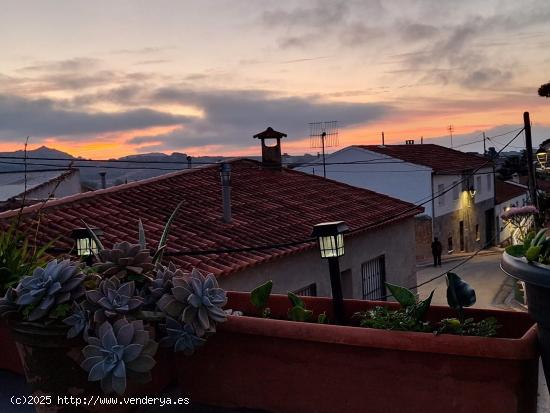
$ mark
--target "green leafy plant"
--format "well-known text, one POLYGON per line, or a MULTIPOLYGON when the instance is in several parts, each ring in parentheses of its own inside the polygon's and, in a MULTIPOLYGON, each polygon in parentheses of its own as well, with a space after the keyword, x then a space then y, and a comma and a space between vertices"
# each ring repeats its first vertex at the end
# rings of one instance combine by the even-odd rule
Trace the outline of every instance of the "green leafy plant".
POLYGON ((31 273, 36 268, 44 266, 47 261, 46 250, 51 246, 51 242, 39 248, 35 247, 29 245, 29 238, 27 234, 17 229, 17 221, 13 221, 7 229, 0 232, 0 296, 4 295, 9 287, 15 286, 22 277, 31 273))
POLYGON ((293 321, 303 322, 307 322, 311 319, 313 315, 312 311, 307 309, 305 303, 300 297, 290 291, 287 295, 292 305, 288 312, 288 318, 293 321))
POLYGON ((475 290, 467 283, 460 278, 457 274, 449 272, 446 276, 447 284, 447 301, 449 306, 457 311, 462 324, 464 321, 464 315, 463 311, 464 307, 469 307, 475 304, 476 298, 475 290))
POLYGON ((410 290, 406 288, 392 284, 386 283, 388 289, 401 306, 400 310, 391 310, 386 307, 377 306, 374 309, 363 312, 355 313, 354 318, 359 319, 359 324, 364 327, 368 327, 391 330, 429 332, 431 328, 425 317, 430 307, 434 291, 424 300, 419 301, 414 293, 410 290))
POLYGON ((488 337, 495 336, 501 325, 499 325, 496 318, 492 317, 489 317, 478 322, 475 322, 473 318, 469 318, 461 322, 458 318, 443 319, 439 324, 439 328, 434 333, 438 334, 445 333, 461 335, 488 337))
POLYGON ((253 306, 257 309, 259 314, 264 318, 268 318, 271 312, 268 306, 269 299, 273 286, 273 282, 270 280, 252 290, 250 299, 253 306))

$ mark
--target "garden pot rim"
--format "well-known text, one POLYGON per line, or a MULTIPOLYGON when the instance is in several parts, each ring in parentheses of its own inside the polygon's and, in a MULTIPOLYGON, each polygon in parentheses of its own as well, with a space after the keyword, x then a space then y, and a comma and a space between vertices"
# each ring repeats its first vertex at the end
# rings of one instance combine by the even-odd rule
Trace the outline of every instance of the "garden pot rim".
POLYGON ((529 262, 523 257, 516 257, 509 254, 505 251, 502 256, 500 266, 503 272, 512 277, 530 284, 545 288, 550 288, 550 266, 533 262, 529 262))
MULTIPOLYGON (((276 319, 269 319, 258 317, 229 315, 227 322, 219 325, 217 330, 232 333, 267 336, 277 338, 351 346, 442 354, 471 357, 494 358, 517 360, 531 359, 538 356, 538 350, 536 345, 537 335, 537 328, 535 322, 518 338, 464 336, 447 334, 436 335, 429 333, 385 330, 354 326, 346 326, 300 322, 276 319)), ((307 302, 313 299, 331 302, 331 298, 319 297, 307 297, 307 302)), ((490 309, 491 313, 509 313, 509 311, 490 309)), ((249 295, 249 293, 235 292, 229 294, 240 296, 249 295)), ((369 302, 384 305, 388 302, 369 302)), ((435 309, 446 308, 441 306, 431 306, 435 309)), ((287 296, 271 295, 272 298, 283 297, 287 296)), ((360 300, 365 302, 369 300, 360 300)))

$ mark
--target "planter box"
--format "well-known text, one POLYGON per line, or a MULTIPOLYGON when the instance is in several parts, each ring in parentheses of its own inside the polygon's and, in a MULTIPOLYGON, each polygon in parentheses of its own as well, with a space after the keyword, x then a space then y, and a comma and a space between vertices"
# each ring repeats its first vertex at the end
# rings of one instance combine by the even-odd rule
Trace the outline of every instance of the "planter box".
MULTIPOLYGON (((177 356, 175 369, 181 389, 192 402, 233 408, 238 407, 285 413, 382 412, 433 412, 534 413, 536 409, 538 370, 538 357, 535 326, 528 314, 510 311, 469 309, 466 317, 482 318, 494 315, 503 326, 499 338, 487 338, 446 335, 435 336, 428 333, 399 332, 352 327, 301 323, 280 320, 230 316, 228 321, 218 327, 218 332, 191 357, 177 356)), ((248 293, 230 293, 227 307, 253 314, 248 293)), ((346 317, 379 304, 395 307, 395 304, 353 300, 345 300, 346 317)), ((275 317, 285 317, 289 305, 287 296, 272 296, 269 307, 275 317)), ((305 298, 306 305, 317 314, 326 310, 330 317, 331 300, 327 298, 305 298)), ((432 307, 428 318, 435 320, 456 315, 447 307, 432 307)))
POLYGON ((524 258, 520 258, 509 255, 505 252, 502 257, 501 264, 503 271, 513 277, 525 282, 528 311, 538 324, 538 338, 542 357, 543 367, 547 384, 550 383, 550 266, 537 263, 530 263, 524 258))
POLYGON ((1 345, 0 352, 0 369, 8 370, 17 374, 23 375, 24 371, 18 355, 17 347, 16 346, 6 322, 4 319, 0 319, 0 341, 1 345))

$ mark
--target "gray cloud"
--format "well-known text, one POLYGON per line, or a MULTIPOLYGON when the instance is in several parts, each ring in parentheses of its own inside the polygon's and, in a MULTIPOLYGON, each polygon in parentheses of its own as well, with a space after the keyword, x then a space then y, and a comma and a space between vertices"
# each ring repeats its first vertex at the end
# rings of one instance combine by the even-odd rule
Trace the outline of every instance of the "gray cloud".
POLYGON ((201 107, 205 113, 205 118, 190 119, 180 129, 168 134, 148 137, 136 136, 127 143, 140 145, 148 143, 163 142, 159 145, 148 146, 146 150, 163 150, 180 149, 191 146, 199 146, 213 144, 236 147, 245 147, 251 145, 251 136, 269 126, 287 133, 290 140, 306 136, 308 132, 307 127, 308 122, 327 120, 338 120, 342 128, 365 123, 382 118, 391 108, 386 105, 377 104, 322 102, 312 98, 278 97, 263 91, 249 91, 199 92, 185 89, 163 88, 154 91, 150 97, 151 101, 176 103, 201 107))
POLYGON ((89 113, 81 111, 67 110, 58 107, 55 101, 48 99, 31 100, 20 97, 5 95, 0 95, 0 138, 9 139, 15 136, 25 136, 29 135, 37 137, 55 136, 60 137, 72 138, 76 135, 100 133, 136 129, 156 126, 181 124, 189 119, 185 117, 172 115, 147 109, 131 110, 119 113, 89 113))
POLYGON ((80 57, 71 59, 55 61, 46 61, 38 62, 32 65, 21 68, 20 71, 33 72, 70 72, 93 69, 98 67, 101 61, 98 59, 87 57, 80 57))

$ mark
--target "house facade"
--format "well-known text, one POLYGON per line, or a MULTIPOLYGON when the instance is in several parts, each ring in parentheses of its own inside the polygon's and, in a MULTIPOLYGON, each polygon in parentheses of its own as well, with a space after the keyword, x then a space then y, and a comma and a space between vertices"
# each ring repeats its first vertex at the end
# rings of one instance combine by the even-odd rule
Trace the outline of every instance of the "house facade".
MULTIPOLYGON (((492 163, 479 155, 465 153, 437 145, 429 144, 409 145, 361 145, 348 147, 334 153, 326 158, 327 178, 379 192, 424 207, 424 214, 417 216, 416 232, 417 258, 425 258, 431 255, 430 246, 433 237, 437 237, 442 243, 444 250, 450 253, 462 251, 473 251, 486 245, 493 245, 495 237, 494 183, 494 171, 492 163)), ((322 171, 322 165, 310 165, 296 168, 304 172, 322 171)))
POLYGON ((29 170, 26 174, 21 172, 7 173, 0 175, 0 211, 3 211, 20 207, 23 200, 27 206, 53 198, 60 198, 79 193, 81 192, 80 175, 78 169, 64 170, 54 171, 37 171, 29 170))
POLYGON ((505 222, 502 218, 502 214, 511 208, 516 207, 522 207, 528 204, 529 195, 527 186, 516 182, 495 180, 495 187, 496 191, 495 198, 495 210, 497 230, 497 238, 496 243, 503 246, 519 243, 518 232, 516 228, 505 222))
MULTIPOLYGON (((36 234, 40 243, 55 239, 56 250, 70 252, 75 242, 71 237, 71 230, 82 227, 82 221, 103 231, 102 241, 107 248, 120 241, 138 242, 138 218, 142 220, 150 247, 153 251, 161 236, 164 224, 178 204, 183 203, 172 225, 164 258, 172 261, 188 271, 194 268, 215 274, 221 286, 230 290, 249 291, 265 281, 273 280, 276 294, 291 291, 305 295, 331 296, 328 263, 321 259, 317 244, 311 237, 312 227, 321 222, 345 221, 351 230, 345 235, 345 254, 340 260, 344 296, 350 298, 382 298, 385 294, 384 281, 411 287, 416 284, 414 216, 422 212, 422 208, 379 193, 285 168, 277 161, 281 149, 263 144, 267 135, 257 134, 268 157, 260 162, 248 159, 237 159, 227 162, 188 169, 149 179, 67 197, 49 202, 40 209, 40 225, 36 234)), ((34 233, 35 215, 40 206, 32 206, 24 209, 22 225, 34 233)), ((7 225, 18 211, 0 213, 0 224, 7 225)), ((271 132, 268 137, 282 137, 271 132)))

